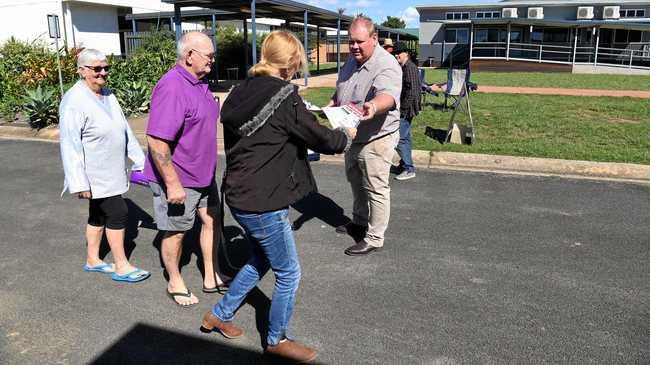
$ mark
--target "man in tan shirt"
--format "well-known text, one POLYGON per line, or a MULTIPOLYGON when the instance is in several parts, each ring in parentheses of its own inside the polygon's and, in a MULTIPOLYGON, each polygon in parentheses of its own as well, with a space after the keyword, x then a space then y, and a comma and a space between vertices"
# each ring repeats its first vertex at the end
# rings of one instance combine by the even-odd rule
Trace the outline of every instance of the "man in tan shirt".
POLYGON ((354 199, 352 222, 336 228, 337 233, 347 233, 358 239, 357 243, 344 251, 349 255, 366 255, 381 248, 384 243, 384 235, 390 216, 390 193, 389 178, 391 162, 399 137, 400 116, 399 107, 402 79, 402 70, 394 57, 378 45, 377 33, 371 19, 359 15, 352 22, 349 29, 350 56, 342 68, 338 77, 336 91, 328 105, 345 105, 352 103, 363 109, 363 116, 357 130, 357 135, 345 156, 346 176, 351 185, 354 199))

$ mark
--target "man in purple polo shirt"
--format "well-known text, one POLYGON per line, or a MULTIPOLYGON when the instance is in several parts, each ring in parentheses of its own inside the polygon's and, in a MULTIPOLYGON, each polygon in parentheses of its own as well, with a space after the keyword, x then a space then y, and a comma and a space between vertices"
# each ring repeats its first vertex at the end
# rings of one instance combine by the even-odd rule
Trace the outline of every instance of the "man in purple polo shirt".
POLYGON ((216 292, 226 285, 215 271, 213 260, 214 227, 219 218, 218 213, 219 198, 215 178, 217 153, 216 130, 219 108, 203 78, 210 72, 214 59, 214 49, 210 38, 199 32, 189 32, 182 37, 177 47, 178 63, 160 79, 152 93, 151 108, 147 129, 148 153, 144 172, 153 192, 154 212, 157 228, 164 232, 161 247, 161 254, 169 279, 167 290, 169 295, 178 305, 189 306, 198 303, 198 299, 188 289, 180 273, 179 264, 184 233, 192 228, 197 212, 202 222, 200 241, 205 273, 203 284, 203 292, 216 292))

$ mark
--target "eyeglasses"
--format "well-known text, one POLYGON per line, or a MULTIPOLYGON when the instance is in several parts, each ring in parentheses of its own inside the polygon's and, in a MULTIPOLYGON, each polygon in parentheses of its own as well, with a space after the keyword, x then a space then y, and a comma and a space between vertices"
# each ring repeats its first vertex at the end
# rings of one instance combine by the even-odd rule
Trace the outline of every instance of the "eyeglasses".
POLYGON ((207 55, 196 49, 191 49, 191 51, 193 51, 200 55, 204 58, 212 62, 216 61, 215 60, 215 54, 214 52, 207 55))
POLYGON ((97 73, 101 72, 103 69, 105 72, 109 72, 111 67, 110 65, 102 66, 92 66, 87 65, 83 66, 85 67, 92 70, 97 73))

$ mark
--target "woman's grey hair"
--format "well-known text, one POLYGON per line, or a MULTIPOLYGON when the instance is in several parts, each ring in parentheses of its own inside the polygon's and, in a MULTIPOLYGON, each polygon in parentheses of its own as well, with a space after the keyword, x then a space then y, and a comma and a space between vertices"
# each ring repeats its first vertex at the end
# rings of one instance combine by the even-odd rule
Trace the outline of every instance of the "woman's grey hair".
POLYGON ((87 48, 80 52, 77 58, 77 67, 82 67, 86 66, 95 61, 106 61, 106 55, 99 50, 87 48))

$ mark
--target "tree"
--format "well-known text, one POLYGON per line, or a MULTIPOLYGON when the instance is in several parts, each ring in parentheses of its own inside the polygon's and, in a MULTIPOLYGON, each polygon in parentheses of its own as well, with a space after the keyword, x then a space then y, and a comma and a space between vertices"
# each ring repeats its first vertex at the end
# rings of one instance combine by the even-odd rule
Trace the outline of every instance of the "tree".
POLYGON ((398 29, 402 29, 406 27, 406 23, 401 19, 397 17, 389 16, 387 16, 387 19, 381 25, 386 27, 398 29))

